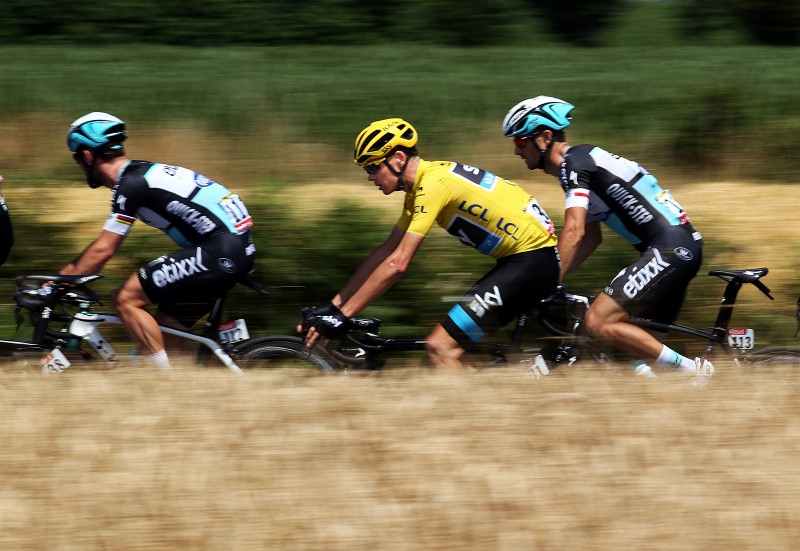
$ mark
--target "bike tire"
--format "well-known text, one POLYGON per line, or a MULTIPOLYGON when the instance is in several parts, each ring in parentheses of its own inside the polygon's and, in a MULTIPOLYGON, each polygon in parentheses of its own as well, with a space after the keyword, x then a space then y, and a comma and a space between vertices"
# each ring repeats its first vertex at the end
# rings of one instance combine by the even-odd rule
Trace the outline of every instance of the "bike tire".
POLYGON ((753 351, 740 360, 750 367, 756 367, 787 366, 800 367, 800 347, 794 347, 792 346, 780 347, 775 346, 753 351))
POLYGON ((309 350, 301 338, 288 336, 279 336, 277 337, 265 337, 249 340, 237 347, 234 357, 238 366, 244 369, 256 369, 286 367, 312 368, 324 373, 333 373, 341 370, 341 365, 322 349, 316 348, 309 350))

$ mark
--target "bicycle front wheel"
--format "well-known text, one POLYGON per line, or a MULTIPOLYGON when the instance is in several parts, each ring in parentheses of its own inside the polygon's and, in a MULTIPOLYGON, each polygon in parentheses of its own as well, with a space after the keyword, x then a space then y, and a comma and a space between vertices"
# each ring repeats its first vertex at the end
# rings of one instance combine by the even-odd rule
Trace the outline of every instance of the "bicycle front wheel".
POLYGON ((318 348, 308 349, 301 338, 288 336, 258 338, 247 341, 238 346, 235 355, 235 361, 242 369, 289 367, 311 367, 324 373, 332 373, 341 370, 340 364, 323 350, 318 348))
POLYGON ((800 347, 793 347, 770 347, 754 351, 745 357, 739 360, 751 367, 791 366, 800 367, 800 347))

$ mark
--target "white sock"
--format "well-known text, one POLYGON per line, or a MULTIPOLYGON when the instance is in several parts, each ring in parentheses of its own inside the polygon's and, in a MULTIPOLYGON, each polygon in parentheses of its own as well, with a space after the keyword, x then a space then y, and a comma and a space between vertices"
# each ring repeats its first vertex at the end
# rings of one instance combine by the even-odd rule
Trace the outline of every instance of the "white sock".
POLYGON ((661 352, 656 360, 656 364, 665 366, 678 372, 690 373, 694 374, 697 370, 694 360, 685 357, 671 349, 665 345, 663 345, 661 352))
POLYGON ((166 351, 163 349, 149 356, 149 358, 152 364, 159 369, 166 370, 170 370, 171 368, 166 351))

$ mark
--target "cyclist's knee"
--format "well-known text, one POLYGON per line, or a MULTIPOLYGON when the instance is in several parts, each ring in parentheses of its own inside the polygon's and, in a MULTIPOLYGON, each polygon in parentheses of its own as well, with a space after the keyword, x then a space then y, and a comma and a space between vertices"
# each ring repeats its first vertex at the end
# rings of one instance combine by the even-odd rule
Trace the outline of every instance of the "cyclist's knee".
POLYGON ((604 315, 602 312, 594 311, 590 308, 586 313, 585 322, 586 329, 591 337, 597 340, 608 341, 614 339, 614 324, 619 321, 616 316, 604 315))
POLYGON ((120 287, 111 293, 111 299, 112 305, 116 311, 127 308, 143 308, 151 303, 140 284, 132 278, 120 287))
POLYGON ((594 338, 598 338, 602 336, 605 325, 605 321, 603 316, 601 316, 589 309, 586 314, 585 319, 585 327, 589 334, 594 338))

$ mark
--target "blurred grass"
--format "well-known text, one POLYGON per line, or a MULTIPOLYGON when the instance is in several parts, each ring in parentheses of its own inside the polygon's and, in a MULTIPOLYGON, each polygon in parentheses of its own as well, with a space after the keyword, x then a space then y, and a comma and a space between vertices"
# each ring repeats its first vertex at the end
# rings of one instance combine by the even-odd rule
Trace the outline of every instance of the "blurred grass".
POLYGON ((0 548, 21 551, 45 549, 115 550, 380 550, 659 549, 791 549, 798 539, 800 482, 795 474, 800 432, 797 373, 781 369, 755 374, 722 368, 706 391, 694 391, 678 376, 645 381, 617 371, 564 371, 534 382, 515 370, 487 371, 460 376, 416 370, 386 372, 380 377, 309 377, 281 369, 238 378, 225 371, 179 367, 169 374, 140 370, 108 372, 74 371, 55 377, 10 372, 0 373, 0 409, 4 425, 0 441, 0 548))

